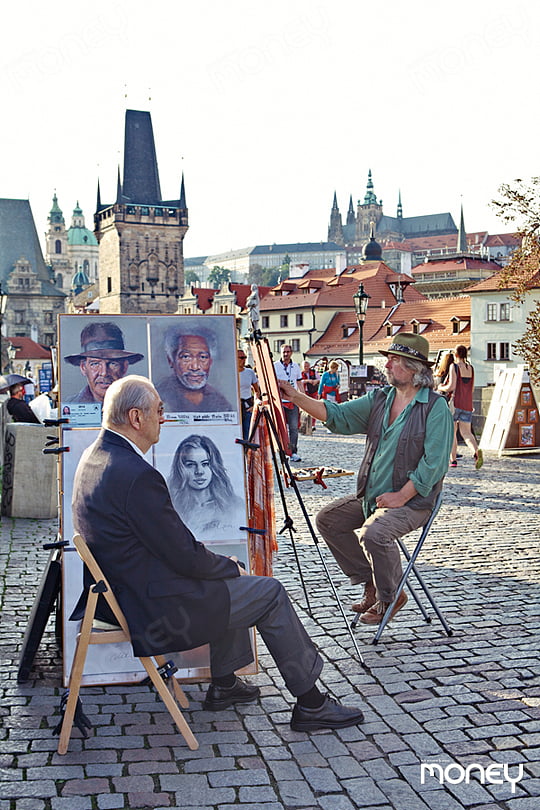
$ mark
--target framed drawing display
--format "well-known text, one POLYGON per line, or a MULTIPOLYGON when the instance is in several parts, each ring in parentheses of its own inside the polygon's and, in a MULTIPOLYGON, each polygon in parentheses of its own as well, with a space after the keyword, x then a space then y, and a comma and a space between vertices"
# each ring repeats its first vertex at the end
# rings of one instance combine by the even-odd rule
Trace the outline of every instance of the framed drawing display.
POLYGON ((528 388, 523 388, 521 392, 521 405, 530 405, 532 401, 532 393, 530 389, 528 388))
POLYGON ((521 409, 516 409, 515 416, 516 422, 519 423, 525 423, 527 420, 527 413, 526 409, 523 409, 519 408, 521 409))
POLYGON ((106 390, 113 381, 132 373, 149 376, 147 329, 145 317, 135 316, 96 316, 60 315, 59 320, 59 399, 61 415, 69 417, 71 427, 98 427, 101 423, 101 409, 106 390))
POLYGON ((538 421, 538 410, 535 408, 529 410, 528 413, 527 421, 531 423, 537 423, 538 421))
MULTIPOLYGON (((246 525, 246 492, 243 447, 235 442, 241 435, 237 365, 235 320, 233 316, 97 316, 61 315, 60 319, 58 360, 60 413, 70 421, 61 427, 61 443, 70 450, 60 456, 61 537, 69 543, 62 553, 62 606, 64 682, 67 686, 79 623, 68 620, 83 590, 83 565, 72 543, 74 531, 71 509, 74 476, 80 457, 99 434, 103 396, 112 381, 132 373, 151 378, 168 407, 159 442, 144 456, 166 479, 178 514, 199 540, 219 554, 238 557, 249 570, 250 558, 246 525)), ((118 644, 89 646, 83 679, 85 685, 137 682, 144 674, 128 643, 118 644)), ((180 679, 202 679, 210 676, 208 645, 197 649, 170 655, 178 666, 180 679)), ((257 672, 256 663, 242 672, 257 672)), ((256 657, 254 632, 251 639, 256 657)))
POLYGON ((530 424, 526 424, 524 425, 520 425, 519 430, 519 440, 520 446, 527 447, 531 447, 535 446, 535 426, 530 424))
POLYGON ((152 379, 164 403, 166 420, 188 425, 238 423, 238 383, 236 369, 236 353, 234 319, 227 316, 163 316, 150 321, 150 333, 152 368, 152 379))

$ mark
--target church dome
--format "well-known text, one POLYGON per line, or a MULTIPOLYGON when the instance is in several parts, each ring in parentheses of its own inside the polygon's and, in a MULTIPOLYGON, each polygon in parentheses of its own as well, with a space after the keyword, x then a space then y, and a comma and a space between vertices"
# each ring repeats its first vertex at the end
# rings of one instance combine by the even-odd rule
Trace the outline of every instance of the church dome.
POLYGON ((362 257, 364 261, 382 261, 382 249, 380 244, 375 240, 374 229, 374 225, 372 222, 371 229, 370 241, 363 246, 362 251, 362 257))
POLYGON ((68 245, 75 246, 97 246, 98 244, 96 237, 89 229, 85 227, 85 222, 82 210, 78 201, 73 211, 72 221, 71 225, 67 231, 68 245))
POLYGON ((82 292, 82 290, 91 285, 91 283, 87 275, 83 269, 80 269, 74 274, 72 282, 72 290, 76 293, 82 292))

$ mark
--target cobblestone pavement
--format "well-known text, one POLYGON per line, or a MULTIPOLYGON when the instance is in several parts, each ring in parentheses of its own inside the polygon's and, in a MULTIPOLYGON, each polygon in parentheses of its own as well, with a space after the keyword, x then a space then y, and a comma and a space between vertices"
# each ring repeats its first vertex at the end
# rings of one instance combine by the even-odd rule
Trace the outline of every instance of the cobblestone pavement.
MULTIPOLYGON (((294 733, 288 724, 292 702, 269 655, 259 646, 260 673, 251 679, 262 686, 262 701, 213 715, 200 709, 206 684, 186 685, 192 708, 187 714, 201 747, 190 753, 154 692, 143 686, 82 688, 82 701, 95 729, 84 743, 75 729, 66 757, 56 755, 57 739, 51 736, 61 692, 59 655, 50 623, 27 684, 16 684, 18 655, 37 581, 47 557, 40 544, 55 537, 55 521, 1 519, 2 635, 0 774, 0 810, 60 810, 181 808, 336 810, 371 808, 378 810, 495 810, 537 810, 540 806, 540 696, 539 623, 540 455, 489 458, 478 473, 468 457, 448 474, 444 502, 421 558, 421 568, 455 634, 448 639, 437 621, 426 625, 412 600, 386 630, 378 646, 372 646, 373 629, 359 626, 355 633, 368 667, 360 667, 318 554, 322 553, 345 608, 359 593, 345 582, 322 542, 316 549, 293 493, 287 490, 287 503, 295 525, 295 544, 311 601, 312 617, 308 615, 290 538, 282 536, 275 571, 287 587, 305 623, 325 658, 323 685, 334 696, 365 707, 365 721, 361 726, 336 732, 294 733), (426 771, 421 784, 421 763, 438 763, 441 770, 426 771)), ((320 426, 315 436, 299 439, 303 465, 332 464, 356 471, 363 446, 360 439, 330 436, 320 426)), ((299 485, 310 517, 330 499, 354 491, 354 477, 327 479, 328 490, 307 481, 299 485)))

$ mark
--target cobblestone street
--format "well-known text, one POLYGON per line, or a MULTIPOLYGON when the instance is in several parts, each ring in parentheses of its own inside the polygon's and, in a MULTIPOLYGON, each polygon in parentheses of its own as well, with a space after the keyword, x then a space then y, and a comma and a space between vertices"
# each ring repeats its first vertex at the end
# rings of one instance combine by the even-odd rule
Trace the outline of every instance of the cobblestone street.
MULTIPOLYGON (((201 747, 191 753, 155 693, 145 686, 86 687, 81 690, 82 705, 94 726, 85 742, 75 728, 66 757, 56 755, 57 738, 52 736, 62 692, 60 656, 50 621, 27 684, 16 684, 19 651, 38 582, 48 556, 41 543, 55 539, 57 522, 1 518, 2 634, 0 776, 0 810, 82 810, 182 808, 336 810, 371 808, 378 810, 537 810, 540 806, 540 454, 498 458, 488 454, 483 469, 476 471, 466 448, 457 468, 448 471, 442 504, 418 564, 454 634, 447 637, 437 619, 427 625, 412 599, 385 631, 378 646, 370 644, 375 630, 359 625, 354 632, 367 666, 361 667, 318 554, 323 555, 346 612, 361 592, 347 583, 322 542, 316 549, 293 491, 287 490, 287 506, 294 520, 294 538, 313 613, 308 615, 291 538, 283 534, 274 568, 325 659, 322 684, 333 696, 364 708, 365 721, 361 726, 334 732, 296 733, 289 728, 292 701, 274 664, 259 640, 259 674, 249 679, 261 685, 262 701, 211 715, 201 709, 207 684, 189 684, 184 688, 191 702, 187 717, 201 747), (422 763, 441 765, 421 779, 422 763)), ((332 465, 356 472, 363 449, 363 440, 329 435, 319 424, 313 437, 300 436, 301 466, 332 465)), ((354 491, 355 476, 327 479, 327 490, 308 481, 298 484, 310 517, 330 500, 354 491)), ((278 501, 278 527, 283 524, 283 512, 278 501)))

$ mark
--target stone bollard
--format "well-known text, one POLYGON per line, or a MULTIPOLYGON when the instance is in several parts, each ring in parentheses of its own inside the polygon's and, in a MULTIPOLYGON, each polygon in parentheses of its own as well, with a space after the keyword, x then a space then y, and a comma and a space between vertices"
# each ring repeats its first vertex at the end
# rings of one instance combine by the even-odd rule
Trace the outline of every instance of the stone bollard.
POLYGON ((2 514, 12 517, 25 518, 56 518, 58 511, 57 476, 57 455, 45 455, 41 452, 45 446, 49 429, 42 425, 21 423, 10 423, 5 426, 2 507, 2 514))

